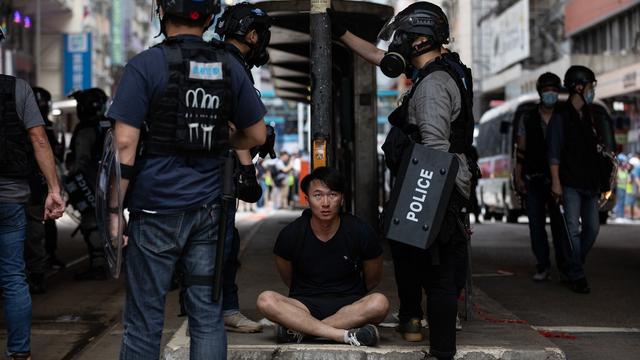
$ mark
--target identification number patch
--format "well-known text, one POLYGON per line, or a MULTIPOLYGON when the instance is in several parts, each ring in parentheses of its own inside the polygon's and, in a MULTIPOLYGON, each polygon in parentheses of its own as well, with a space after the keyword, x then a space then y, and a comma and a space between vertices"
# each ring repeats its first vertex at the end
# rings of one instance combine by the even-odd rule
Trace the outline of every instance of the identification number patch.
POLYGON ((211 80, 223 80, 222 64, 221 62, 211 63, 205 63, 190 61, 190 72, 189 77, 190 79, 211 80))

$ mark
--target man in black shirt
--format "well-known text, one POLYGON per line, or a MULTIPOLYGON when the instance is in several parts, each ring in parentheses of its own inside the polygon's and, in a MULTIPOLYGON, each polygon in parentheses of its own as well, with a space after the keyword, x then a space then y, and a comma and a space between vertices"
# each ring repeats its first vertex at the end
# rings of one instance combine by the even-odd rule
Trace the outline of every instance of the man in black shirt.
POLYGON ((548 212, 550 219, 556 264, 562 276, 566 277, 568 270, 564 245, 567 240, 563 230, 562 219, 559 209, 551 194, 551 177, 547 151, 547 127, 551 119, 558 100, 558 95, 562 86, 560 78, 555 74, 548 72, 539 77, 536 84, 536 88, 540 98, 540 104, 523 114, 518 124, 515 177, 516 187, 521 194, 526 198, 526 206, 529 223, 530 236, 532 249, 537 261, 537 270, 533 277, 533 281, 546 281, 550 279, 550 251, 546 229, 546 217, 548 212))
POLYGON ((290 289, 289 298, 270 290, 263 292, 257 299, 258 309, 269 319, 277 323, 276 337, 278 342, 301 342, 305 335, 324 338, 357 346, 375 346, 378 341, 378 332, 374 325, 384 320, 388 311, 389 303, 385 296, 379 293, 368 293, 380 282, 382 275, 382 250, 376 234, 370 226, 354 216, 341 212, 346 180, 335 168, 317 168, 302 181, 301 187, 310 206, 302 216, 287 226, 280 232, 274 248, 277 267, 281 277, 290 289))

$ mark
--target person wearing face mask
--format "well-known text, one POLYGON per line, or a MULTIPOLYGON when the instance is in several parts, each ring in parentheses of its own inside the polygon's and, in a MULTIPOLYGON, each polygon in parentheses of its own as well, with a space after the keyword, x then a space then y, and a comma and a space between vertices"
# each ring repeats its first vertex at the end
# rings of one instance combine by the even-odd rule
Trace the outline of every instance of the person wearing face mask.
POLYGON ((600 174, 599 148, 600 140, 589 105, 594 102, 596 81, 594 72, 585 66, 573 65, 567 71, 564 78, 564 86, 569 92, 569 100, 557 108, 547 130, 548 148, 552 185, 551 186, 552 196, 564 207, 566 223, 570 237, 571 253, 569 257, 569 277, 571 290, 583 294, 591 293, 584 268, 586 256, 596 240, 599 230, 598 202, 602 186, 600 174))
POLYGON ((428 2, 416 2, 401 11, 384 26, 377 39, 390 42, 387 53, 350 32, 340 22, 340 14, 330 10, 333 35, 366 60, 380 67, 384 74, 390 77, 397 77, 403 74, 414 81, 411 90, 402 98, 402 105, 388 117, 392 127, 383 147, 387 164, 393 175, 403 175, 397 173, 407 143, 416 142, 437 150, 454 153, 459 163, 454 189, 446 209, 442 227, 434 244, 425 250, 390 240, 400 303, 398 330, 406 341, 422 341, 422 289, 427 293, 427 318, 429 325, 429 359, 453 359, 456 352, 456 325, 458 285, 464 283, 467 266, 467 248, 469 237, 467 229, 469 202, 472 179, 478 176, 477 166, 471 159, 474 122, 472 111, 473 94, 471 72, 461 61, 457 54, 449 52, 442 46, 449 43, 449 26, 447 17, 439 6, 428 2))
POLYGON ((548 162, 546 139, 548 125, 558 101, 558 95, 561 88, 561 79, 556 75, 547 71, 539 77, 536 84, 536 88, 540 97, 540 104, 524 114, 518 125, 515 176, 516 188, 526 199, 526 208, 529 221, 529 227, 532 249, 537 261, 537 269, 533 277, 533 281, 545 281, 550 279, 550 252, 546 230, 546 223, 547 209, 550 216, 556 263, 561 274, 567 276, 566 255, 563 245, 566 241, 562 227, 562 219, 558 207, 551 194, 550 168, 548 162))

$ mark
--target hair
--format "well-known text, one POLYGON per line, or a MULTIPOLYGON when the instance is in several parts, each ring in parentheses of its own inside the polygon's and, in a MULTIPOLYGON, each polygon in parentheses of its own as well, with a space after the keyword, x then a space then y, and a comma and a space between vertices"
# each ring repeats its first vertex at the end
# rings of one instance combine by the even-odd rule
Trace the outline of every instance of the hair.
POLYGON ((330 190, 335 191, 340 193, 344 193, 346 189, 345 188, 346 180, 344 177, 337 169, 328 167, 319 167, 314 170, 302 180, 301 184, 301 188, 305 194, 305 195, 309 196, 309 189, 311 182, 315 181, 319 181, 326 185, 330 190))

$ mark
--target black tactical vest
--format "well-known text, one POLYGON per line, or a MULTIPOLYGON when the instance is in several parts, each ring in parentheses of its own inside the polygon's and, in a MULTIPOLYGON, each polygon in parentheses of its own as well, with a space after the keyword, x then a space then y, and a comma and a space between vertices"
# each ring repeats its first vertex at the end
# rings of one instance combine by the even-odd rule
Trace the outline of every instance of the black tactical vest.
POLYGON ((27 132, 22 121, 17 113, 16 102, 15 96, 16 78, 5 75, 0 75, 0 176, 11 178, 26 179, 32 174, 34 165, 33 150, 27 132))
POLYGON ((571 104, 568 102, 560 105, 556 112, 562 117, 564 132, 564 136, 561 155, 560 174, 560 180, 563 185, 585 190, 590 190, 598 193, 600 186, 599 175, 597 144, 598 140, 592 122, 592 116, 586 105, 583 109, 583 118, 580 118, 578 113, 571 104))
POLYGON ((175 38, 170 38, 158 45, 163 50, 168 66, 168 84, 162 95, 151 104, 145 124, 142 152, 144 156, 168 156, 215 157, 223 154, 229 146, 229 132, 228 121, 232 121, 232 110, 235 106, 230 84, 230 75, 227 63, 230 59, 223 49, 201 41, 185 41, 175 38))
POLYGON ((537 105, 535 108, 525 113, 523 119, 526 135, 526 145, 524 171, 527 176, 532 177, 539 177, 550 178, 550 169, 548 159, 547 145, 545 135, 542 126, 542 120, 537 105))
POLYGON ((449 152, 461 154, 470 154, 473 141, 473 135, 475 123, 473 116, 473 83, 470 69, 465 66, 460 60, 457 54, 453 53, 445 53, 440 57, 429 63, 421 72, 420 77, 425 78, 430 74, 436 71, 445 71, 454 79, 459 90, 461 98, 461 107, 459 115, 451 124, 450 145, 449 152))

